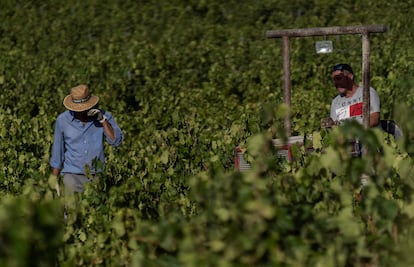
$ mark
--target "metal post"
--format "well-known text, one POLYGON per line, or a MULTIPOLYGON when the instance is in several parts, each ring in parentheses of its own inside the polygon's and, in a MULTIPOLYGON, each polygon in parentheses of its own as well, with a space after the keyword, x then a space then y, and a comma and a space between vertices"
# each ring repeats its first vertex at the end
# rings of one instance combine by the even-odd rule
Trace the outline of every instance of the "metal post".
POLYGON ((370 47, 369 32, 367 32, 362 34, 362 68, 363 80, 362 78, 363 86, 363 125, 367 130, 370 126, 370 47))
POLYGON ((289 116, 291 105, 291 90, 290 69, 290 41, 288 36, 284 36, 282 37, 283 41, 283 80, 284 96, 284 100, 285 104, 289 107, 289 113, 285 116, 284 123, 286 133, 287 137, 291 136, 291 127, 290 114, 289 116))

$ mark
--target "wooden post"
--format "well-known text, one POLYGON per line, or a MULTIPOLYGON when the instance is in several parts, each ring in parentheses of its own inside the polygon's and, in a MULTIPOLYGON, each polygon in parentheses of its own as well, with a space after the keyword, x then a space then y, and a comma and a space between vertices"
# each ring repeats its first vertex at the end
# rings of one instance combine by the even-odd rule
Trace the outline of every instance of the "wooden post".
POLYGON ((317 28, 297 29, 271 30, 266 32, 266 38, 280 38, 284 36, 295 37, 306 37, 319 36, 338 35, 355 34, 374 33, 378 33, 387 31, 387 27, 384 25, 370 25, 366 26, 360 25, 362 26, 351 26, 329 27, 317 28))
MULTIPOLYGON (((285 104, 289 107, 289 110, 291 107, 291 89, 290 68, 290 43, 289 38, 288 36, 284 36, 282 37, 283 41, 283 80, 284 96, 284 100, 285 104)), ((285 117, 284 122, 285 129, 287 137, 291 136, 291 125, 290 116, 288 113, 285 117)), ((289 111, 290 114, 290 110, 289 111)))
POLYGON ((367 32, 362 34, 362 70, 363 75, 362 79, 363 85, 363 122, 364 128, 368 129, 370 126, 370 46, 369 33, 367 32))

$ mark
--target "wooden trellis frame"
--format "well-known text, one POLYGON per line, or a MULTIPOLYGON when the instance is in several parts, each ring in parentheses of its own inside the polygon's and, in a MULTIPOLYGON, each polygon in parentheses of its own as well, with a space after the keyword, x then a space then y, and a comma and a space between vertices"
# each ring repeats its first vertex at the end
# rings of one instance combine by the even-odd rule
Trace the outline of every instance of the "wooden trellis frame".
MULTIPOLYGON (((363 104, 363 124, 365 128, 368 128, 370 123, 369 113, 370 107, 370 95, 369 91, 370 85, 370 33, 382 33, 388 31, 387 26, 383 25, 369 25, 365 26, 349 26, 329 27, 298 29, 272 30, 266 32, 266 38, 282 38, 283 50, 283 77, 284 101, 290 108, 291 104, 291 91, 290 68, 290 37, 303 37, 320 36, 337 35, 360 34, 362 35, 362 58, 363 104)), ((291 124, 290 117, 286 115, 284 124, 287 136, 291 136, 291 124)))

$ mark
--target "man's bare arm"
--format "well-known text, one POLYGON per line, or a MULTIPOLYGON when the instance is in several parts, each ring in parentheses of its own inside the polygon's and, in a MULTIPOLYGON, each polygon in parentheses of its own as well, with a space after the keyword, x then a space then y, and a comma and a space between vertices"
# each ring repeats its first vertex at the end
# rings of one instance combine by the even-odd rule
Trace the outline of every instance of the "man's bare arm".
POLYGON ((380 112, 375 112, 370 114, 370 127, 375 127, 379 125, 380 121, 380 112))

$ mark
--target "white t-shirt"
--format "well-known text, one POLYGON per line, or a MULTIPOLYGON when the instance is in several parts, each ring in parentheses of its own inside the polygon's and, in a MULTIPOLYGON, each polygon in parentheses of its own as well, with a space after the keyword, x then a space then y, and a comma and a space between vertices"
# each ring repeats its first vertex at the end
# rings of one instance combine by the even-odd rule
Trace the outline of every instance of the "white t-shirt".
MULTIPOLYGON (((362 124, 363 122, 363 86, 360 85, 355 93, 351 97, 347 98, 344 95, 343 97, 339 95, 334 98, 331 104, 330 116, 334 121, 338 121, 340 123, 345 120, 352 119, 356 120, 362 124)), ((370 91, 370 113, 380 112, 380 100, 378 95, 376 91, 371 86, 370 91)))

